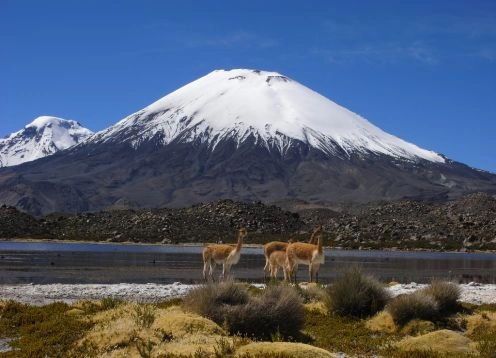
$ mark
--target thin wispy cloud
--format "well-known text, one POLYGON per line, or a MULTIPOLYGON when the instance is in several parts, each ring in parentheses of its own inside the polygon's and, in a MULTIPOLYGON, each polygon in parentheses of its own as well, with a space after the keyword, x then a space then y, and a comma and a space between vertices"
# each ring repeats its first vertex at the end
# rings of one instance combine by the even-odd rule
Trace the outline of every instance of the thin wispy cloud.
POLYGON ((440 62, 435 50, 427 46, 420 43, 415 42, 408 45, 392 44, 359 45, 354 47, 347 48, 325 49, 321 48, 313 49, 312 54, 320 56, 325 56, 329 62, 337 64, 350 64, 357 63, 380 64, 394 64, 406 60, 418 62, 430 65, 435 65, 440 62))
POLYGON ((378 64, 394 64, 409 61, 431 66, 454 61, 462 61, 468 57, 491 63, 496 61, 496 20, 493 16, 485 15, 466 17, 448 14, 436 14, 422 18, 408 17, 403 23, 399 23, 392 17, 385 20, 380 32, 374 24, 356 21, 345 23, 335 20, 327 20, 321 24, 321 29, 325 35, 319 43, 312 46, 310 52, 314 55, 320 56, 335 64, 353 64, 357 63, 378 64))
POLYGON ((496 38, 496 19, 492 16, 488 15, 484 16, 463 16, 451 14, 442 14, 444 15, 428 16, 415 24, 414 31, 417 33, 423 33, 429 35, 439 35, 443 34, 463 37, 469 40, 488 38, 496 38))
POLYGON ((410 58, 415 59, 416 61, 431 65, 439 64, 439 55, 436 54, 437 50, 418 42, 416 42, 404 49, 404 53, 410 58))
POLYGON ((243 31, 239 31, 237 32, 219 35, 195 35, 191 34, 187 35, 186 43, 188 47, 201 47, 224 48, 229 48, 233 47, 267 49, 278 46, 278 42, 272 39, 260 36, 256 34, 243 31))
POLYGON ((485 60, 489 62, 496 62, 496 48, 482 48, 471 53, 470 56, 479 58, 485 60))

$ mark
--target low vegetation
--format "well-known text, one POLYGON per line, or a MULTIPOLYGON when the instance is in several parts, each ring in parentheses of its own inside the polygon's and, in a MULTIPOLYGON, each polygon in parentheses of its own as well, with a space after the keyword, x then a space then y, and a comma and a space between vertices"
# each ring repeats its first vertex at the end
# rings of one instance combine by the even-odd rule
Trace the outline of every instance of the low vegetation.
POLYGON ((3 353, 1 357, 64 357, 66 353, 75 343, 93 325, 87 321, 82 321, 67 312, 72 308, 68 305, 63 303, 55 303, 43 307, 29 306, 12 301, 1 304, 0 323, 0 337, 9 337, 14 339, 10 342, 13 350, 3 353))
POLYGON ((345 315, 357 317, 368 317, 383 309, 389 299, 389 295, 384 286, 373 277, 365 275, 357 268, 353 268, 345 271, 343 275, 332 285, 328 288, 328 298, 327 302, 329 311, 339 315, 345 315))
POLYGON ((263 289, 230 281, 198 287, 184 298, 150 304, 125 302, 111 298, 95 301, 83 301, 72 304, 56 303, 40 307, 30 306, 11 301, 0 303, 0 338, 9 340, 12 350, 0 353, 1 357, 134 357, 175 358, 238 357, 242 358, 333 357, 333 352, 344 352, 347 356, 398 358, 482 357, 494 358, 496 351, 496 305, 460 305, 458 287, 452 283, 434 282, 424 290, 390 299, 380 291, 383 285, 354 269, 346 272, 333 286, 325 288, 314 284, 295 286, 272 284, 263 289), (363 291, 374 297, 365 299, 363 291))
POLYGON ((423 294, 422 292, 416 292, 414 293, 401 295, 393 299, 389 304, 387 308, 393 319, 397 325, 404 325, 413 319, 428 320, 435 320, 438 316, 439 311, 437 302, 435 300, 432 296, 423 294))
POLYGON ((436 280, 427 287, 421 291, 423 295, 429 296, 433 297, 437 304, 437 308, 440 316, 445 316, 458 311, 462 308, 458 300, 460 299, 461 291, 460 287, 454 283, 436 280))
POLYGON ((244 286, 236 284, 232 280, 228 280, 217 284, 211 283, 194 289, 185 297, 184 302, 186 309, 208 318, 220 324, 224 324, 226 308, 230 308, 248 303, 250 297, 247 290, 244 286))
POLYGON ((415 319, 432 321, 437 320, 442 320, 452 314, 462 310, 462 306, 459 302, 460 294, 460 288, 455 284, 449 282, 433 281, 430 285, 423 289, 413 293, 405 295, 401 295, 395 298, 388 304, 387 309, 392 316, 395 323, 399 325, 404 325, 410 321, 415 319))
POLYGON ((205 316, 224 327, 232 334, 237 334, 256 339, 266 340, 277 334, 286 339, 290 339, 299 335, 304 321, 303 301, 294 289, 285 285, 271 285, 261 294, 255 297, 249 296, 246 288, 231 281, 218 284, 211 284, 195 289, 185 297, 185 306, 192 311, 205 316))

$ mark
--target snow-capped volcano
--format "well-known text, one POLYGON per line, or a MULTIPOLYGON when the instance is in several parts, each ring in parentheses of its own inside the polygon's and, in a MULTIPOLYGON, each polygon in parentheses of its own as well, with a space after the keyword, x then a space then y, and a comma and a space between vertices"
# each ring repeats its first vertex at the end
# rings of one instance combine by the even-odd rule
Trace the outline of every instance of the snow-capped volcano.
POLYGON ((93 132, 88 129, 81 126, 78 122, 50 116, 40 116, 20 130, 4 138, 0 139, 0 167, 12 166, 44 157, 68 148, 88 138, 93 132))
POLYGON ((348 156, 352 154, 380 154, 410 160, 423 159, 434 162, 445 162, 444 158, 437 153, 423 149, 385 132, 360 116, 335 103, 301 84, 279 73, 244 69, 218 70, 184 86, 143 109, 127 117, 111 127, 97 134, 91 141, 98 142, 129 142, 135 148, 153 138, 165 145, 175 141, 188 142, 199 140, 208 144, 212 150, 223 140, 230 139, 240 144, 250 137, 270 150, 276 149, 282 156, 298 140, 331 156, 348 156))
MULTIPOLYGON (((4 203, 37 215, 53 212, 78 212, 125 208, 178 207, 221 199, 230 199, 246 201, 258 200, 268 203, 301 200, 314 204, 341 202, 362 202, 407 198, 445 200, 476 191, 496 192, 496 175, 484 173, 388 134, 365 119, 293 80, 276 72, 237 69, 229 71, 215 71, 184 86, 106 129, 95 134, 57 155, 9 168, 0 168, 0 205, 4 203)), ((26 158, 35 159, 35 153, 49 154, 51 148, 61 149, 61 137, 53 134, 66 127, 43 117, 2 142, 0 151, 5 151, 5 142, 11 143, 9 165, 26 158)))

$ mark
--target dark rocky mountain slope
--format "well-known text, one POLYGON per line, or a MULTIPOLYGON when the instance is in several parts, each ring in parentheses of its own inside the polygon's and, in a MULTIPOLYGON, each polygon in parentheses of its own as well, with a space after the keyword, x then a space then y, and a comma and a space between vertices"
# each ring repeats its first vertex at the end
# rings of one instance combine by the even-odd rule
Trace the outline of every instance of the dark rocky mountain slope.
POLYGON ((247 226, 249 233, 247 243, 262 243, 273 240, 286 240, 291 237, 297 240, 307 240, 309 231, 318 224, 323 224, 326 231, 326 244, 333 247, 374 249, 387 248, 443 250, 496 250, 496 198, 483 193, 475 193, 447 203, 406 200, 360 204, 335 205, 331 208, 302 202, 293 203, 292 207, 297 208, 297 212, 286 211, 274 205, 268 206, 259 202, 245 203, 226 200, 179 209, 154 209, 116 210, 74 215, 62 214, 51 214, 38 220, 11 207, 0 206, 0 238, 47 238, 52 239, 119 242, 180 243, 200 243, 221 241, 234 242, 235 231, 241 226, 247 226))

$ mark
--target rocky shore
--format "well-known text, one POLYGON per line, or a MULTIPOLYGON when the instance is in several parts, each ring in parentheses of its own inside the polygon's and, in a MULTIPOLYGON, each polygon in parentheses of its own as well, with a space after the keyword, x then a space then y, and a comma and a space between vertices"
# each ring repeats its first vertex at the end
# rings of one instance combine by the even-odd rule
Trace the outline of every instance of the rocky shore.
POLYGON ((354 249, 416 249, 453 251, 496 250, 496 199, 489 194, 474 193, 450 202, 431 202, 408 200, 362 204, 334 204, 310 205, 304 202, 289 202, 276 205, 266 205, 260 202, 245 203, 225 200, 178 209, 140 209, 116 210, 77 214, 51 214, 41 218, 35 218, 12 207, 0 206, 0 238, 5 239, 23 238, 120 242, 177 243, 212 242, 218 241, 234 242, 234 232, 241 226, 247 226, 251 243, 262 243, 273 240, 306 240, 309 232, 315 225, 323 224, 327 233, 326 245, 354 249))
MULTIPOLYGON (((60 301, 71 303, 84 299, 94 300, 109 297, 140 302, 155 302, 184 296, 190 290, 196 286, 176 282, 172 284, 156 284, 152 283, 144 284, 123 283, 119 284, 59 284, 37 285, 30 284, 10 285, 1 285, 0 301, 13 300, 33 305, 42 305, 60 301)), ((496 303, 496 285, 473 283, 459 285, 461 292, 460 301, 479 305, 496 303)), ((397 284, 387 288, 393 297, 402 294, 411 293, 426 286, 413 282, 406 284, 397 284)), ((253 284, 258 287, 263 287, 263 284, 253 284)))

